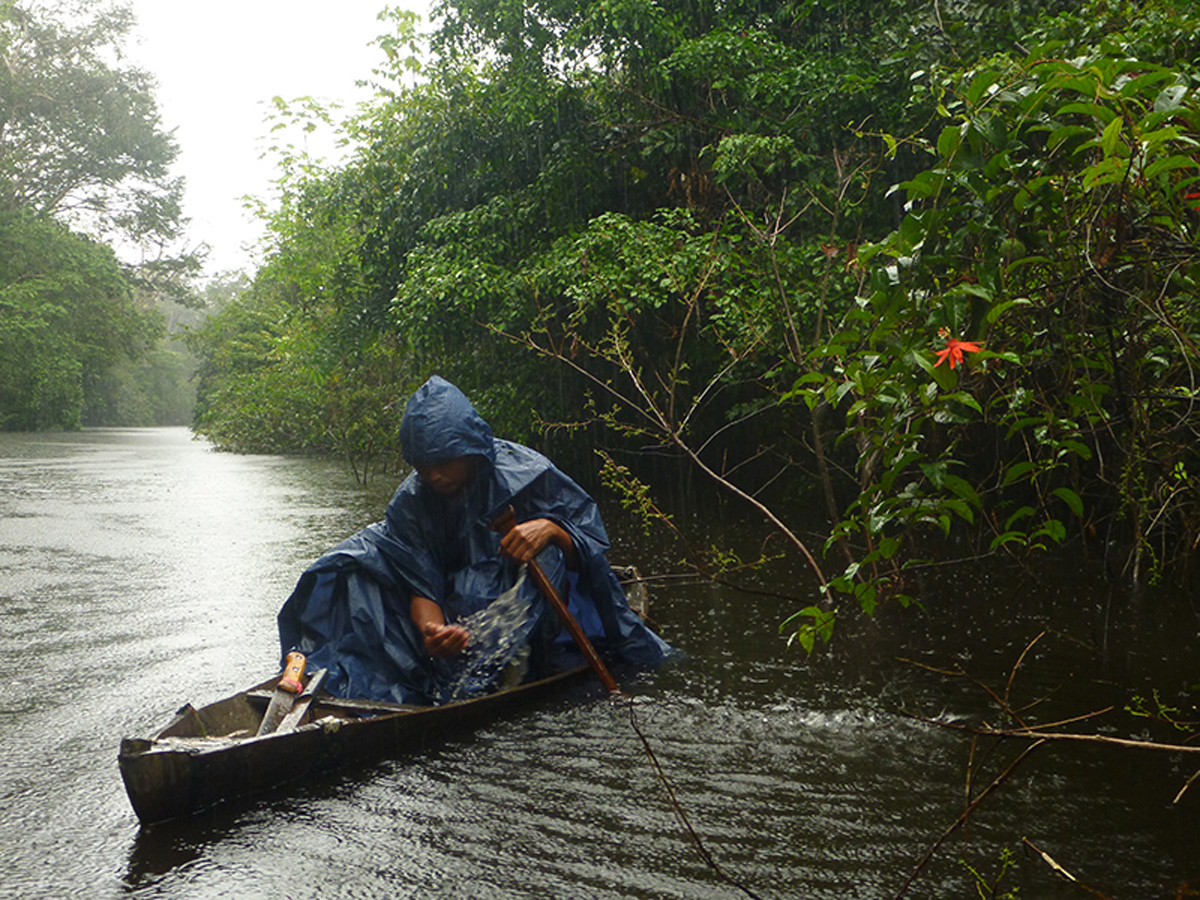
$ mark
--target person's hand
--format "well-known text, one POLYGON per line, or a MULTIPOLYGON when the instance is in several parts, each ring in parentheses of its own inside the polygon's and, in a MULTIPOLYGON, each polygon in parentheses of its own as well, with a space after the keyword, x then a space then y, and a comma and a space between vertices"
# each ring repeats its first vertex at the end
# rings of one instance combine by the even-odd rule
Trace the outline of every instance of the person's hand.
POLYGON ((461 626, 440 624, 431 622, 424 625, 423 636, 426 649, 430 656, 443 659, 454 656, 460 653, 466 648, 469 638, 469 632, 461 626))
POLYGON ((501 539, 500 550, 522 564, 530 562, 561 532, 561 528, 550 519, 540 518, 526 521, 516 525, 501 539))

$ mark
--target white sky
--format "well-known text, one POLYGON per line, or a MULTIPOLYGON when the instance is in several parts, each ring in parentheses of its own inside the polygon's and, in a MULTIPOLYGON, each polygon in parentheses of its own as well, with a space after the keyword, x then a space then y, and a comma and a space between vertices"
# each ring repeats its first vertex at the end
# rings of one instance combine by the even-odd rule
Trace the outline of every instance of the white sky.
MULTIPOLYGON (((355 86, 383 61, 382 52, 370 43, 389 26, 376 17, 389 0, 210 0, 200 3, 179 3, 174 0, 131 0, 138 23, 127 48, 136 64, 154 74, 159 84, 156 94, 165 129, 173 129, 181 151, 174 172, 186 178, 185 215, 191 219, 188 246, 206 243, 210 248, 207 274, 255 267, 251 246, 263 229, 243 207, 243 195, 268 196, 275 173, 271 162, 261 159, 269 128, 264 122, 272 96, 290 100, 302 96, 341 102, 348 108, 368 94, 355 86)), ((390 0, 391 4, 415 10, 427 21, 426 0, 390 0)), ((310 147, 327 156, 329 151, 310 147)))

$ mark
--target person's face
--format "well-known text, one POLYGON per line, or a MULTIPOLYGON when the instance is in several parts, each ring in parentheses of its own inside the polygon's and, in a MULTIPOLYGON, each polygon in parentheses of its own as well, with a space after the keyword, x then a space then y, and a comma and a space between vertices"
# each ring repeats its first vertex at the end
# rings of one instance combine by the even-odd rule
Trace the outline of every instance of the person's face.
POLYGON ((475 459, 471 455, 451 459, 440 463, 428 465, 419 465, 415 467, 420 479, 441 495, 452 496, 461 492, 471 479, 475 468, 475 459))

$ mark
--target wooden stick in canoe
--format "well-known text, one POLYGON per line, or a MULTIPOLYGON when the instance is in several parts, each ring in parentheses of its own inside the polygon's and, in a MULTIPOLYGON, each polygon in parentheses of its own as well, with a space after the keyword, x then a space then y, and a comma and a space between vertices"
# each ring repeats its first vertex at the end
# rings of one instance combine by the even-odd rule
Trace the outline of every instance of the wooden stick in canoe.
POLYGON ((277 685, 270 703, 259 727, 257 735, 261 736, 272 733, 293 707, 296 699, 303 689, 303 681, 306 664, 305 655, 294 651, 287 654, 285 668, 277 685))
MULTIPOLYGON (((614 695, 620 694, 620 689, 583 630, 545 572, 535 560, 530 560, 527 564, 527 569, 544 595, 555 611, 589 664, 609 692, 614 695)), ((502 535, 507 534, 516 524, 515 512, 511 506, 489 526, 502 535)))
POLYGON ((327 669, 322 668, 313 673, 310 677, 308 683, 296 700, 290 711, 284 716, 272 733, 287 733, 294 730, 300 723, 314 701, 316 692, 320 687, 327 673, 327 669))

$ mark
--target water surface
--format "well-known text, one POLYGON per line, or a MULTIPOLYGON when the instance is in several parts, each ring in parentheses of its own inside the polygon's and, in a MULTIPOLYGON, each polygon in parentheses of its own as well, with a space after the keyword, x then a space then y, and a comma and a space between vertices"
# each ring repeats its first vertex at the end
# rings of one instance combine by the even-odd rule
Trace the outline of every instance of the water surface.
MULTIPOLYGON (((278 660, 274 616, 305 564, 382 512, 393 485, 360 487, 338 462, 222 455, 181 429, 92 430, 70 435, 0 435, 0 897, 274 898, 721 898, 747 896, 701 860, 676 820, 630 721, 646 735, 692 825, 723 872, 762 898, 892 897, 934 841, 961 813, 972 744, 963 734, 918 721, 906 712, 963 724, 996 719, 983 683, 1021 703, 1046 698, 1026 715, 1042 722, 1128 700, 1127 684, 1184 708, 1193 697, 1196 619, 1170 590, 1133 596, 1112 587, 1092 564, 1014 576, 960 568, 928 574, 925 612, 887 612, 876 623, 846 628, 833 649, 810 661, 780 640, 775 629, 795 604, 708 587, 660 587, 654 592, 653 616, 687 658, 657 673, 626 682, 637 703, 611 705, 594 684, 418 757, 314 781, 180 823, 140 829, 125 797, 115 762, 120 738, 150 734, 184 701, 211 702, 270 674, 278 660), (1027 643, 1045 631, 1010 684, 1008 675, 1027 643), (905 660, 944 670, 960 665, 972 678, 943 676, 905 660)), ((1083 881, 1114 898, 1175 898, 1189 884, 1200 888, 1200 786, 1173 807, 1171 799, 1200 761, 1094 748, 1049 748, 1036 753, 921 870, 912 897, 977 897, 975 870, 988 883, 1000 875, 1005 850, 1016 853, 1000 889, 1019 887, 1021 898, 1085 897, 1020 848, 1025 836, 1083 881)), ((675 565, 672 549, 649 541, 613 510, 614 557, 657 573, 675 565)), ((1019 746, 979 744, 977 790, 1015 759, 1019 746)), ((1104 720, 1106 728, 1166 737, 1160 726, 1127 717, 1104 720)), ((803 594, 804 573, 777 572, 767 588, 803 594)))

